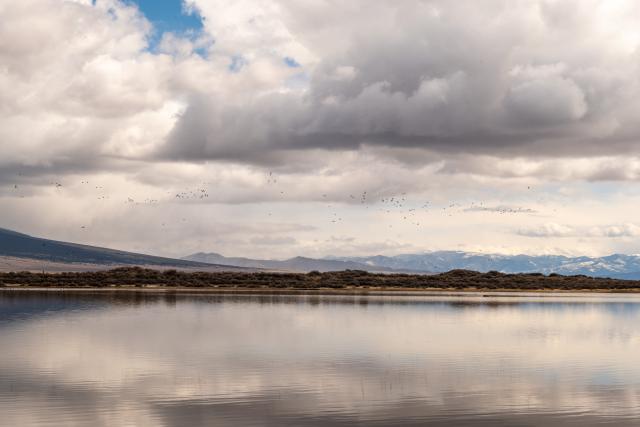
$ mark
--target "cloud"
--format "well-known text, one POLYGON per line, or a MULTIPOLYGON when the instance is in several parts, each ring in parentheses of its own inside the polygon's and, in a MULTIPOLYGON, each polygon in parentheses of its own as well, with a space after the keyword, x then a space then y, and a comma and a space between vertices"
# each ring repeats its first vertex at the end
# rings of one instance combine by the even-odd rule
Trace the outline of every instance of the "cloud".
POLYGON ((326 2, 305 9, 288 2, 272 0, 255 9, 247 2, 237 2, 225 13, 218 13, 224 2, 192 0, 206 19, 205 27, 221 45, 219 53, 249 58, 239 77, 250 83, 258 78, 255 71, 282 78, 261 82, 263 90, 255 91, 253 84, 227 98, 220 94, 194 97, 161 152, 162 157, 181 159, 229 159, 260 163, 271 151, 308 149, 349 150, 368 145, 391 147, 414 147, 450 154, 473 152, 502 157, 519 156, 542 156, 611 155, 624 151, 637 154, 635 139, 640 134, 634 118, 639 109, 637 68, 640 63, 634 18, 640 12, 633 2, 619 2, 617 8, 598 1, 570 2, 570 7, 544 1, 514 4, 497 1, 484 2, 481 6, 473 2, 413 1, 402 2, 355 2, 348 7, 326 2), (311 77, 305 90, 288 90, 281 71, 273 71, 274 57, 300 58, 305 73, 311 77), (337 9, 367 10, 347 24, 337 9))
POLYGON ((572 237, 577 235, 576 230, 570 226, 553 223, 548 223, 534 228, 522 229, 518 230, 517 234, 528 237, 572 237))
POLYGON ((264 245, 268 246, 275 245, 290 245, 298 243, 295 238, 287 236, 258 236, 260 237, 255 237, 250 240, 250 243, 258 245, 264 245))
POLYGON ((5 23, 0 31, 0 170, 22 167, 33 174, 72 171, 79 169, 116 169, 113 157, 136 157, 151 144, 160 142, 171 126, 172 100, 169 95, 167 72, 171 59, 145 52, 150 25, 137 9, 115 0, 101 0, 92 5, 90 1, 25 1, 2 4, 0 15, 5 23))
MULTIPOLYGON (((290 232, 295 244, 274 246, 280 258, 305 253, 324 256, 340 249, 340 243, 315 245, 339 234, 355 240, 344 251, 396 251, 464 245, 537 250, 532 240, 488 242, 513 237, 512 229, 522 229, 521 237, 535 232, 534 215, 488 215, 504 208, 524 213, 528 208, 549 222, 572 225, 572 218, 596 207, 597 216, 574 225, 592 237, 630 233, 629 229, 585 231, 604 223, 625 224, 633 221, 628 208, 638 198, 629 185, 640 178, 639 128, 640 98, 640 31, 637 27, 640 5, 632 1, 571 0, 562 2, 449 1, 434 0, 323 2, 187 0, 183 6, 204 18, 201 33, 164 32, 161 36, 134 2, 113 0, 24 0, 2 3, 0 10, 0 117, 0 225, 57 238, 176 255, 202 250, 261 257, 267 245, 251 245, 252 239, 271 238, 270 223, 307 224, 311 232, 290 232), (421 212, 409 229, 397 223, 405 216, 376 211, 379 200, 404 193, 412 205, 484 202, 486 215, 445 216, 421 212), (206 188, 206 199, 174 197, 206 188), (326 219, 336 213, 346 220, 339 227, 326 219), (164 224, 175 224, 175 230, 158 232, 164 224), (478 241, 467 242, 471 228, 478 241), (52 189, 51 182, 63 183, 63 189, 52 189), (611 202, 611 193, 627 193, 611 202), (559 190, 579 194, 571 199, 559 190), (599 188, 612 180, 617 187, 599 188)), ((538 234, 569 233, 553 227, 538 234)))
POLYGON ((598 227, 594 227, 589 230, 589 235, 599 237, 617 238, 624 237, 640 237, 640 226, 630 223, 628 224, 614 225, 598 227))
MULTIPOLYGON (((640 134, 635 118, 640 110, 638 34, 635 24, 640 8, 633 2, 569 2, 567 7, 541 0, 517 5, 494 0, 480 6, 473 2, 409 1, 354 2, 348 6, 329 1, 306 6, 275 0, 256 3, 246 1, 186 0, 185 8, 196 11, 204 18, 204 32, 196 38, 165 32, 155 53, 147 50, 152 26, 135 6, 115 0, 81 1, 28 0, 3 6, 0 12, 7 25, 2 28, 0 54, 4 67, 1 75, 0 166, 33 165, 62 172, 79 164, 113 170, 125 167, 127 160, 201 162, 207 160, 240 162, 264 166, 289 164, 291 153, 361 150, 370 146, 391 150, 413 149, 427 153, 423 161, 455 161, 458 156, 483 154, 474 161, 475 170, 489 170, 494 159, 568 157, 638 155, 635 142, 640 134), (357 19, 346 20, 346 11, 359 12, 357 19), (244 66, 229 69, 241 57, 244 66)), ((589 179, 609 179, 611 172, 592 173, 589 179)), ((637 172, 615 174, 618 179, 633 179, 637 172)), ((331 160, 320 155, 318 166, 331 160)))
POLYGON ((511 87, 505 99, 505 107, 508 114, 516 126, 529 127, 542 127, 557 126, 581 119, 588 112, 584 94, 580 88, 573 80, 559 77, 550 78, 530 79, 511 87))
POLYGON ((551 237, 561 237, 559 238, 572 237, 605 238, 631 238, 640 236, 640 226, 630 223, 615 225, 607 225, 588 227, 578 227, 567 225, 552 223, 548 223, 536 227, 520 229, 517 232, 520 236, 546 238, 551 237))

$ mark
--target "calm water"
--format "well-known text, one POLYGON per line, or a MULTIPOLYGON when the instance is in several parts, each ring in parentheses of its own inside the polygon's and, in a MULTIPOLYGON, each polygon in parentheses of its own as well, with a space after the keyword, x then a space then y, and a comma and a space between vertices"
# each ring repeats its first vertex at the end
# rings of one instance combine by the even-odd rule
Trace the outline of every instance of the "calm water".
POLYGON ((342 296, 158 295, 138 293, 105 294, 1 291, 0 296, 0 425, 13 426, 224 426, 441 425, 532 426, 576 425, 640 425, 640 296, 342 296))

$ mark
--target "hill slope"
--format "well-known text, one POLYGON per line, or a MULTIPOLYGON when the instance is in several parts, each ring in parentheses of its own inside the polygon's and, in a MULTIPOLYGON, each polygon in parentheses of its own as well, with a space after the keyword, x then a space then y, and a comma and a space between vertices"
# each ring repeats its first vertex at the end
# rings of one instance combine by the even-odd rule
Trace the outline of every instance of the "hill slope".
POLYGON ((21 265, 15 260, 27 260, 38 261, 38 265, 56 264, 56 270, 64 269, 64 264, 85 264, 90 270, 102 265, 129 265, 160 266, 186 268, 206 268, 217 267, 209 264, 177 259, 160 257, 110 249, 51 240, 34 237, 24 234, 0 228, 0 256, 6 265, 21 265))

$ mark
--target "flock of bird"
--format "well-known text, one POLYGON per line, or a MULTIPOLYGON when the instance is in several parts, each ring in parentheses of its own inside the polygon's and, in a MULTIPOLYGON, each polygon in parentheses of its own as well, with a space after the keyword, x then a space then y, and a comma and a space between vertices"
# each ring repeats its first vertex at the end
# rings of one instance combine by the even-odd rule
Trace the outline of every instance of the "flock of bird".
MULTIPOLYGON (((418 204, 409 200, 406 191, 396 195, 385 196, 374 200, 366 190, 359 194, 348 193, 348 197, 340 197, 337 202, 326 193, 321 194, 321 201, 326 201, 333 199, 335 203, 327 203, 326 206, 329 211, 328 222, 333 224, 342 223, 344 219, 336 205, 348 204, 352 205, 358 202, 368 210, 370 206, 376 208, 378 212, 394 215, 396 220, 401 220, 417 227, 421 227, 420 213, 426 213, 439 212, 449 217, 459 214, 475 212, 493 213, 501 215, 512 214, 533 214, 538 212, 534 209, 515 206, 489 206, 482 202, 473 201, 465 205, 455 202, 436 208, 432 202, 428 201, 418 204)), ((279 181, 270 171, 266 180, 266 185, 275 185, 279 181)), ((527 186, 527 190, 532 191, 531 187, 527 186)), ((393 229, 393 222, 388 226, 393 229)), ((267 215, 272 216, 271 211, 267 215)))
POLYGON ((195 190, 189 190, 181 191, 175 194, 175 198, 180 199, 197 199, 201 200, 204 199, 209 198, 208 190, 204 188, 200 188, 195 190))
MULTIPOLYGON (((371 196, 371 193, 366 190, 355 194, 351 193, 346 196, 336 198, 334 193, 331 197, 325 193, 320 195, 318 202, 324 202, 329 212, 328 222, 334 224, 343 222, 345 212, 338 209, 345 204, 352 205, 361 205, 364 209, 393 216, 394 221, 389 224, 389 228, 393 228, 393 224, 399 220, 419 228, 423 223, 425 213, 438 213, 449 217, 459 214, 477 212, 503 215, 524 214, 536 214, 536 210, 529 208, 500 205, 496 206, 474 201, 464 205, 456 202, 438 206, 429 201, 419 203, 409 200, 406 191, 396 195, 389 195, 377 198, 371 196)), ((201 187, 176 191, 167 191, 165 201, 171 198, 182 201, 190 200, 195 201, 203 201, 210 198, 208 186, 212 183, 202 183, 201 187)), ((128 196, 123 203, 134 206, 141 205, 156 205, 162 203, 159 198, 147 198, 140 200, 128 196)), ((266 176, 265 183, 267 187, 276 187, 274 192, 279 192, 280 196, 284 196, 285 192, 278 184, 279 180, 273 172, 269 172, 266 176)), ((92 185, 96 191, 94 195, 97 200, 106 200, 110 198, 102 185, 92 185)), ((56 191, 61 191, 64 187, 62 183, 56 181, 50 183, 56 191)), ((92 186, 88 180, 83 180, 79 183, 83 186, 92 186)), ((17 184, 13 184, 13 191, 18 193, 21 187, 17 184)), ((274 212, 267 212, 267 216, 271 217, 274 212)), ((186 222, 186 218, 182 218, 181 222, 186 222)), ((532 191, 530 185, 527 190, 532 191)), ((87 229, 84 225, 80 229, 87 229)), ((24 198, 24 193, 19 196, 24 198)), ((167 226, 163 221, 162 226, 167 226)))

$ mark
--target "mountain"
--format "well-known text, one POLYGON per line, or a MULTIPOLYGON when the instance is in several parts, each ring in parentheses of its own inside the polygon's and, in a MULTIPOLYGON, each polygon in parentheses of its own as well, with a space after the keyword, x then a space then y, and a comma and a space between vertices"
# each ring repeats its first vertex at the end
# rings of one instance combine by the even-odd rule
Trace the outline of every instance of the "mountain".
POLYGON ((454 251, 437 251, 424 253, 392 256, 344 257, 329 257, 322 259, 298 257, 285 260, 260 260, 256 259, 227 257, 214 253, 196 253, 182 259, 193 261, 256 268, 306 272, 314 270, 321 271, 361 270, 373 272, 439 273, 458 269, 471 270, 480 272, 497 271, 505 273, 526 273, 537 272, 546 274, 579 275, 625 279, 640 279, 640 256, 618 254, 602 257, 569 257, 557 255, 543 255, 539 256, 483 254, 454 251))
POLYGON ((362 270, 372 272, 390 272, 395 271, 391 268, 380 266, 374 266, 358 262, 346 260, 317 259, 301 257, 297 257, 285 260, 263 260, 238 257, 226 257, 216 253, 196 253, 183 258, 185 260, 206 263, 211 263, 237 266, 241 267, 303 272, 314 271, 326 272, 331 271, 356 270, 362 270))
POLYGON ((297 257, 285 260, 264 260, 235 257, 227 257, 214 253, 197 253, 181 259, 174 259, 39 238, 0 228, 0 270, 9 271, 26 270, 69 271, 90 271, 121 266, 145 266, 153 268, 173 268, 197 270, 225 270, 262 269, 306 272, 315 270, 323 272, 349 270, 362 270, 372 272, 436 273, 459 269, 472 270, 481 272, 498 271, 505 273, 521 273, 538 272, 546 274, 555 273, 565 275, 581 275, 640 280, 640 255, 615 254, 603 257, 570 257, 554 255, 539 256, 482 254, 456 251, 440 251, 392 256, 332 257, 320 259, 297 257))
POLYGON ((538 272, 546 274, 555 273, 565 275, 581 275, 627 279, 640 279, 640 255, 633 255, 615 254, 603 257, 570 257, 555 255, 543 255, 539 256, 483 254, 454 251, 437 251, 417 254, 409 254, 393 256, 347 257, 332 257, 327 259, 349 262, 361 263, 374 267, 381 267, 412 271, 444 272, 456 269, 472 270, 481 272, 498 271, 505 273, 521 273, 538 272))
POLYGON ((0 228, 0 267, 4 270, 44 270, 55 271, 78 271, 95 270, 107 267, 119 266, 138 265, 142 266, 209 270, 224 268, 229 270, 229 266, 222 266, 177 259, 167 258, 78 244, 51 240, 34 237, 13 231, 0 228))

